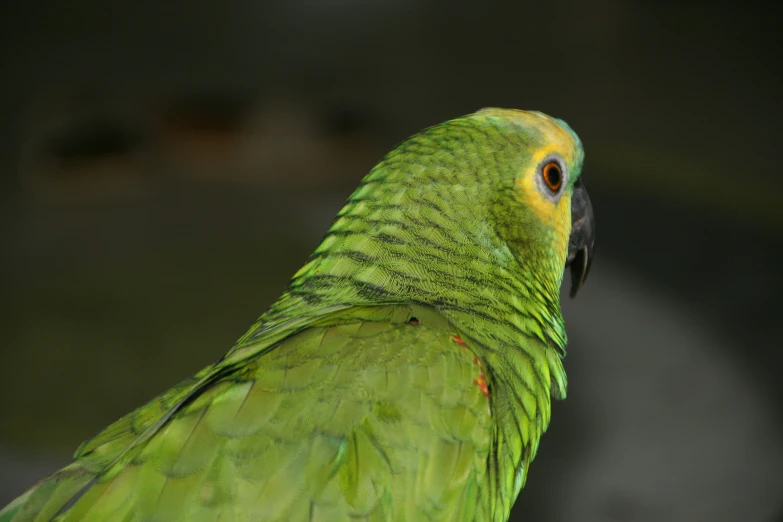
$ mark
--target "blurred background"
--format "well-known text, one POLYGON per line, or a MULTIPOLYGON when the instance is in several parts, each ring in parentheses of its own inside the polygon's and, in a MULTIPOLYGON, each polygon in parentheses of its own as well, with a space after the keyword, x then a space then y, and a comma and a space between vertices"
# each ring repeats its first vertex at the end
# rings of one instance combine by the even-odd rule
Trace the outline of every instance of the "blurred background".
POLYGON ((781 249, 783 236, 781 8, 754 2, 559 0, 549 2, 392 0, 182 1, 82 1, 3 2, 0 8, 0 281, 3 309, 0 320, 0 506, 67 461, 78 444, 126 412, 221 356, 279 293, 316 244, 353 186, 390 147, 422 128, 485 106, 537 109, 564 119, 580 134, 586 150, 585 178, 598 222, 597 254, 590 279, 577 300, 564 302, 569 333, 569 400, 554 405, 553 421, 511 520, 783 522, 783 354, 781 249))

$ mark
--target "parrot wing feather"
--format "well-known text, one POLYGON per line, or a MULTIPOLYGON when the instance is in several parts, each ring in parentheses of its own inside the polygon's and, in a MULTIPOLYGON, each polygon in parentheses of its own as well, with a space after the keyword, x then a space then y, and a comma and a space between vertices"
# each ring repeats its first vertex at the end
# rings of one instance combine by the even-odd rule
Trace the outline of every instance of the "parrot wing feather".
POLYGON ((36 487, 18 512, 16 520, 350 520, 412 520, 424 514, 431 520, 485 520, 491 511, 487 477, 492 435, 489 392, 480 361, 444 318, 426 307, 401 305, 342 309, 319 319, 237 363, 223 360, 115 423, 79 449, 76 461, 36 487))

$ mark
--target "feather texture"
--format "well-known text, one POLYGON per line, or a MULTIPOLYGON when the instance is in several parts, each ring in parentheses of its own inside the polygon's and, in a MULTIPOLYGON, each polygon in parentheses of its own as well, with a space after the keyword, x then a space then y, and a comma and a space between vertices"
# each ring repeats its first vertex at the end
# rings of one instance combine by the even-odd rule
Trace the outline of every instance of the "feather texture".
POLYGON ((0 512, 0 521, 175 521, 179 520, 272 521, 501 521, 507 519, 549 422, 552 397, 565 397, 566 379, 562 364, 566 340, 559 300, 570 227, 570 197, 581 170, 583 154, 578 138, 564 123, 539 113, 489 109, 424 130, 389 153, 365 178, 338 215, 324 239, 284 293, 222 359, 119 420, 76 450, 75 462, 44 480, 0 512), (537 178, 541 162, 557 155, 566 178, 558 194, 541 192, 537 178))

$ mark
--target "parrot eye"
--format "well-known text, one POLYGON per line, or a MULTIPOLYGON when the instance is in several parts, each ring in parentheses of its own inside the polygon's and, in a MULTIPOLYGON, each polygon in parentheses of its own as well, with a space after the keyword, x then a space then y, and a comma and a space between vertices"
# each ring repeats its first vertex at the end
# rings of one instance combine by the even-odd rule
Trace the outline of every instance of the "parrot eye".
POLYGON ((543 180, 547 187, 554 192, 557 192, 561 187, 563 179, 561 167, 556 161, 551 161, 544 165, 541 171, 543 180))
POLYGON ((536 188, 541 195, 553 203, 557 203, 561 196, 568 181, 568 175, 567 164, 560 155, 555 153, 543 158, 538 164, 534 175, 536 188))

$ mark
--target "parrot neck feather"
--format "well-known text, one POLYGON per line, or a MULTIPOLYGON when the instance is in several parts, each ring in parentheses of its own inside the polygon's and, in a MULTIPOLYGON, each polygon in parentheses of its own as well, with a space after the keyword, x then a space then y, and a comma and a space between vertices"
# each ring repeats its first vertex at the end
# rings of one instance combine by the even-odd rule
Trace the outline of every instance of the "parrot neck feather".
MULTIPOLYGON (((366 306, 386 304, 417 304, 433 307, 479 344, 498 350, 536 358, 554 374, 556 389, 565 386, 560 358, 565 354, 566 336, 559 298, 566 253, 556 250, 554 236, 570 232, 539 224, 513 193, 519 165, 529 161, 530 142, 484 121, 454 120, 447 127, 437 126, 415 136, 388 154, 362 181, 337 216, 320 245, 293 278, 287 290, 238 343, 240 347, 258 342, 266 333, 293 319, 319 318, 335 307, 366 306), (482 150, 473 142, 452 139, 464 131, 484 138, 482 150)), ((508 360, 495 362, 512 368, 526 363, 508 360)))

